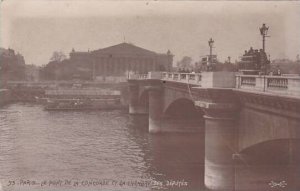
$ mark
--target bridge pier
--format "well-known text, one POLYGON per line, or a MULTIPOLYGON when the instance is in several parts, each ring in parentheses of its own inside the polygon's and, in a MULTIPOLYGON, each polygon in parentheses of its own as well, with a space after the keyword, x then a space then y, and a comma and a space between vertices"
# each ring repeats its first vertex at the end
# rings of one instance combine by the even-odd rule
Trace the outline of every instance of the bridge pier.
POLYGON ((136 83, 130 83, 129 86, 129 114, 148 114, 148 108, 145 107, 147 106, 141 105, 139 103, 139 85, 136 83))
POLYGON ((152 133, 158 133, 163 131, 162 126, 162 121, 163 107, 163 103, 162 90, 160 87, 150 86, 152 87, 148 87, 149 99, 149 132, 152 133))
POLYGON ((235 115, 234 110, 237 107, 233 104, 229 103, 217 103, 197 102, 196 105, 200 106, 204 110, 205 114, 204 118, 205 120, 205 185, 208 190, 219 191, 235 191, 235 170, 234 161, 232 157, 237 150, 237 128, 235 115))
POLYGON ((139 105, 129 104, 129 114, 148 114, 148 112, 147 108, 146 108, 143 106, 139 105))
POLYGON ((232 155, 234 154, 236 142, 235 129, 235 123, 234 119, 220 118, 205 116, 205 184, 207 188, 212 190, 233 191, 235 184, 235 180, 234 163, 232 159, 232 155))

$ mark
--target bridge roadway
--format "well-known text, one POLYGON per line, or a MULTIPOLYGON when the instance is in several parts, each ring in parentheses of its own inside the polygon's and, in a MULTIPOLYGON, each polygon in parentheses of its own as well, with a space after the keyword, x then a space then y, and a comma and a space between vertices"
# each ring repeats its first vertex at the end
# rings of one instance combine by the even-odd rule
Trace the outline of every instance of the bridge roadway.
MULTIPOLYGON (((149 133, 174 132, 192 132, 196 131, 205 133, 205 184, 208 190, 243 190, 236 187, 235 176, 235 164, 247 158, 249 164, 254 163, 257 158, 268 155, 267 163, 274 159, 281 160, 279 156, 288 155, 287 165, 292 166, 300 162, 300 75, 275 76, 241 75, 231 72, 176 73, 157 73, 151 72, 143 75, 133 74, 128 78, 130 98, 129 103, 129 114, 149 114, 149 133)), ((300 190, 299 182, 290 189, 300 190)), ((254 188, 250 180, 248 187, 254 188)), ((265 190, 271 188, 266 185, 265 190)))

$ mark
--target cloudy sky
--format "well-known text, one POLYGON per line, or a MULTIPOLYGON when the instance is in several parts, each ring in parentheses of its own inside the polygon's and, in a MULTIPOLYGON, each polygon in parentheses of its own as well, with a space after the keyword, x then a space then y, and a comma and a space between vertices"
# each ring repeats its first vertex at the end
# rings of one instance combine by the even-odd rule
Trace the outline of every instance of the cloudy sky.
POLYGON ((14 49, 24 55, 26 63, 40 65, 47 64, 53 51, 59 50, 69 54, 72 48, 78 51, 94 50, 121 43, 125 41, 150 50, 161 53, 166 53, 168 49, 175 55, 175 62, 185 56, 191 56, 195 62, 199 57, 208 53, 208 40, 211 36, 215 41, 214 53, 218 55, 220 61, 224 61, 230 55, 234 61, 242 55, 243 51, 251 46, 258 49, 262 47, 259 27, 265 22, 269 28, 270 39, 268 37, 266 48, 272 59, 279 58, 289 58, 294 60, 300 52, 300 1, 214 1, 210 2, 202 1, 113 1, 79 0, 24 0, 20 1, 14 0, 5 0, 1 2, 0 23, 0 43, 1 47, 14 49))

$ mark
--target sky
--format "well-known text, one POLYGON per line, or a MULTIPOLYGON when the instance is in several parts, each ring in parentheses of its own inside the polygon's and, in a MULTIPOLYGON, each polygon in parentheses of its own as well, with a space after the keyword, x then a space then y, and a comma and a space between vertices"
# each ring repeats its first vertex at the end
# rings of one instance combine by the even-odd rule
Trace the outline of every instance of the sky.
POLYGON ((159 53, 166 53, 169 49, 174 55, 174 64, 185 56, 191 56, 194 62, 198 61, 200 57, 209 53, 208 40, 213 37, 214 43, 213 53, 218 55, 219 61, 225 61, 229 55, 232 61, 238 60, 245 50, 251 47, 258 49, 262 48, 262 38, 258 29, 265 23, 269 27, 266 50, 272 59, 285 58, 295 60, 300 51, 300 1, 123 1, 69 0, 2 0, 0 7, 0 47, 11 48, 20 53, 24 56, 26 64, 44 65, 48 63, 53 51, 62 51, 68 55, 73 48, 77 51, 95 50, 118 44, 124 41, 159 53))

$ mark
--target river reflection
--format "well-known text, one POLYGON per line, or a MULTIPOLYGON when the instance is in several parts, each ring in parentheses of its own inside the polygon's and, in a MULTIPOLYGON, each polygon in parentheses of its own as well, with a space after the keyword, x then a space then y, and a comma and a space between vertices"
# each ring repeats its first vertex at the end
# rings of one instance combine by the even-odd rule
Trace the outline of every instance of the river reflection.
POLYGON ((147 132, 147 119, 143 116, 129 116, 126 111, 115 110, 109 111, 97 111, 81 112, 45 111, 41 105, 27 104, 14 104, 0 108, 1 126, 0 140, 1 149, 0 158, 0 178, 3 190, 107 190, 203 190, 203 166, 204 140, 202 134, 172 134, 152 135, 147 132), (29 185, 23 182, 28 179, 37 183, 36 185, 29 185), (51 181, 52 186, 46 184, 41 187, 40 183, 44 181, 51 181), (102 180, 110 181, 108 185, 99 185, 102 180), (119 181, 117 185, 112 185, 112 181, 119 181), (70 181, 71 185, 65 185, 65 181, 70 181), (15 181, 15 185, 7 186, 13 182, 8 181, 15 181), (77 181, 80 185, 73 185, 77 181), (98 185, 91 185, 97 181, 98 185), (168 181, 173 185, 167 185, 168 181), (60 179, 64 183, 59 183, 60 179))

